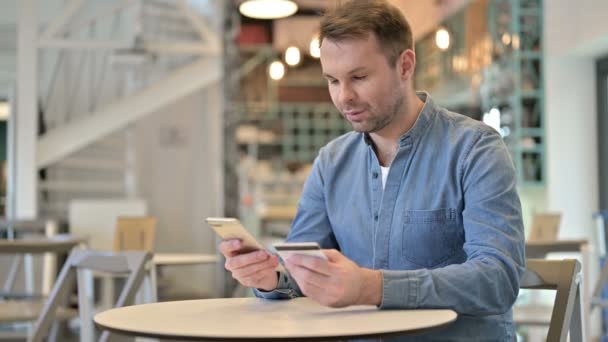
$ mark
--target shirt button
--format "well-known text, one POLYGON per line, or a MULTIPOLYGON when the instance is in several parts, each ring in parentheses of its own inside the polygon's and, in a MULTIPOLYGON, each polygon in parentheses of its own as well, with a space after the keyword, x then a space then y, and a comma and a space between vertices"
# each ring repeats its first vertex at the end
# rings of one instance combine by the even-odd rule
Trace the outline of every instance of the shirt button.
POLYGON ((378 178, 378 173, 377 172, 373 172, 372 176, 373 176, 374 179, 378 178))
POLYGON ((378 217, 379 218, 377 214, 375 215, 374 216, 374 220, 377 221, 378 221, 378 217))

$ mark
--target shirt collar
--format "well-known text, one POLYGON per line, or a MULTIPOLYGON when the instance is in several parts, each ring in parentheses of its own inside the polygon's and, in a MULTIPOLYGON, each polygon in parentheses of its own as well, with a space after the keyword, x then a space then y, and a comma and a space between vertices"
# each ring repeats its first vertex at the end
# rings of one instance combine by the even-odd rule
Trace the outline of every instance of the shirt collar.
MULTIPOLYGON (((403 146, 411 143, 421 136, 422 136, 439 109, 427 92, 416 92, 416 95, 425 103, 414 124, 407 132, 400 136, 398 145, 403 146)), ((373 145, 373 141, 368 133, 363 133, 363 140, 368 145, 373 145)))

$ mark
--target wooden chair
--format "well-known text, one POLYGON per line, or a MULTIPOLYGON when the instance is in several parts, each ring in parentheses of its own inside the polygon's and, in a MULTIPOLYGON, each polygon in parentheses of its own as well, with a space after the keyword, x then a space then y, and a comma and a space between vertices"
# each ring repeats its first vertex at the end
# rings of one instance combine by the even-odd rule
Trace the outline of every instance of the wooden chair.
MULTIPOLYGON (((155 217, 145 216, 138 217, 132 216, 119 216, 116 221, 116 224, 113 241, 113 252, 136 251, 143 251, 152 253, 154 249, 157 219, 155 217)), ((157 289, 156 270, 151 259, 145 266, 146 272, 142 291, 138 296, 137 303, 157 302, 157 289)), ((117 276, 97 272, 96 274, 102 277, 102 287, 103 291, 101 305, 102 309, 112 307, 112 302, 115 295, 114 284, 114 280, 117 276)))
MULTIPOLYGON (((546 341, 551 342, 566 342, 569 333, 571 342, 585 342, 582 320, 582 308, 580 292, 580 274, 581 266, 579 262, 573 259, 557 260, 528 259, 526 272, 521 281, 521 289, 547 289, 556 290, 555 299, 551 312, 548 335, 546 341)), ((538 316, 542 316, 537 308, 516 306, 513 310, 515 323, 523 325, 542 325, 547 324, 538 316)))
MULTIPOLYGON (((46 253, 67 254, 84 241, 67 236, 59 235, 52 238, 23 239, 15 240, 0 240, 0 255, 16 255, 20 254, 29 255, 41 255, 46 253)), ((40 296, 28 294, 21 294, 17 297, 11 297, 9 291, 4 297, 9 299, 0 302, 0 324, 8 324, 33 322, 37 320, 45 303, 46 298, 40 296)), ((63 306, 58 306, 55 317, 61 320, 65 320, 77 317, 77 311, 63 306)), ((5 331, 1 334, 1 338, 26 339, 27 332, 14 332, 5 331)))
POLYGON ((536 213, 533 217, 530 234, 528 238, 528 241, 536 242, 541 241, 556 241, 559 236, 559 231, 561 220, 561 213, 552 213, 547 212, 543 213, 536 213))
MULTIPOLYGON (((144 251, 114 252, 103 252, 87 250, 73 250, 64 266, 41 313, 36 322, 34 333, 29 337, 28 342, 41 342, 46 337, 53 322, 57 308, 69 293, 75 280, 78 287, 79 312, 81 329, 80 334, 80 341, 85 342, 94 341, 95 333, 92 318, 92 293, 90 293, 88 285, 90 277, 86 274, 86 270, 126 276, 127 280, 114 307, 119 307, 132 304, 137 291, 140 287, 145 274, 145 266, 151 259, 151 254, 144 251)), ((109 337, 109 332, 103 332, 99 341, 107 341, 109 337)))
POLYGON ((117 220, 116 228, 114 236, 113 249, 115 251, 122 251, 135 250, 153 252, 154 248, 156 232, 156 226, 157 222, 156 218, 147 216, 148 217, 119 217, 117 220))

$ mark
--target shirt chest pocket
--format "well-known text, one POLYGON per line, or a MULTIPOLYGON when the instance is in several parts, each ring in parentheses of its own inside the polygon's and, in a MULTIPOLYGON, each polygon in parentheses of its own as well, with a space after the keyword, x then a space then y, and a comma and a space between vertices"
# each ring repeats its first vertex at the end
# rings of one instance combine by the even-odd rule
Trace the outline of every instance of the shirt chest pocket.
POLYGON ((461 248, 463 243, 457 218, 456 209, 438 209, 434 210, 406 210, 404 216, 404 223, 402 239, 402 249, 403 257, 409 262, 425 268, 432 268, 438 266, 452 257, 461 248))

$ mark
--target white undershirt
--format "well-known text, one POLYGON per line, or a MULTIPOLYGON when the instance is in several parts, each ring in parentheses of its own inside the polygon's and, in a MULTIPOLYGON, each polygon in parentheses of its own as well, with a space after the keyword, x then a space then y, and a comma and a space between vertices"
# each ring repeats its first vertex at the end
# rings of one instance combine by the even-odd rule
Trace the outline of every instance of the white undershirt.
POLYGON ((384 191, 385 186, 389 171, 390 167, 385 167, 381 166, 382 178, 382 187, 384 191))

